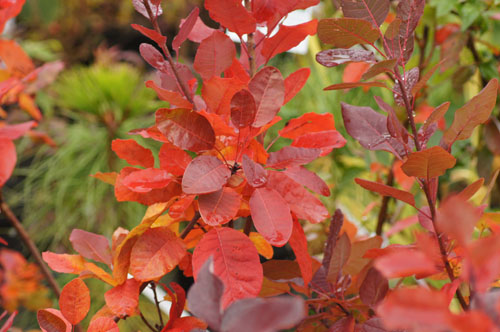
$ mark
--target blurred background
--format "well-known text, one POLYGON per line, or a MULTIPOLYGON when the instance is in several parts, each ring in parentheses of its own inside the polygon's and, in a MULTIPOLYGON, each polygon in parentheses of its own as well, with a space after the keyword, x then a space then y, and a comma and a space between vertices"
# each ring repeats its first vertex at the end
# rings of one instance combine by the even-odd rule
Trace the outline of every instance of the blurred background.
MULTIPOLYGON (((157 99, 154 92, 143 85, 153 72, 138 54, 139 44, 149 41, 130 27, 131 22, 148 26, 145 18, 135 12, 130 0, 27 0, 21 14, 8 26, 3 37, 16 40, 37 65, 58 61, 65 65, 55 81, 36 93, 35 103, 44 116, 37 130, 45 133, 44 144, 32 136, 17 141, 18 162, 13 176, 3 189, 3 196, 27 229, 41 251, 72 252, 68 238, 72 229, 77 228, 109 236, 118 227, 130 229, 139 223, 146 207, 134 202, 117 203, 114 196, 113 187, 89 176, 98 172, 119 171, 124 165, 109 148, 114 138, 126 138, 129 130, 154 124, 154 111, 166 103, 157 99)), ((311 67, 311 75, 305 87, 280 113, 285 120, 268 134, 267 139, 271 140, 286 121, 307 112, 334 113, 337 128, 349 142, 343 147, 307 166, 318 173, 331 187, 333 195, 323 200, 331 212, 340 207, 349 219, 350 234, 374 234, 382 199, 354 184, 353 178, 358 177, 386 182, 391 176, 396 186, 418 193, 418 187, 406 177, 388 153, 367 151, 346 135, 340 112, 340 101, 379 109, 372 96, 379 95, 389 104, 394 104, 390 91, 377 88, 366 90, 359 88, 346 91, 321 91, 325 87, 334 83, 359 81, 367 67, 357 62, 328 69, 315 62, 315 54, 329 47, 314 37, 308 39, 306 54, 287 53, 274 58, 270 64, 279 68, 285 76, 302 67, 311 67)), ((416 120, 421 124, 435 107, 447 101, 452 103, 445 120, 449 125, 453 118, 453 112, 481 90, 487 81, 499 75, 500 41, 500 6, 498 1, 430 0, 417 33, 414 56, 407 67, 419 66, 425 71, 446 57, 446 61, 436 73, 416 103, 416 120)), ((481 177, 485 178, 485 184, 473 199, 478 203, 488 203, 491 210, 500 210, 500 180, 491 178, 500 166, 500 120, 498 106, 488 124, 475 131, 471 140, 457 142, 453 152, 458 161, 457 166, 442 179, 439 190, 440 198, 459 190, 481 177)), ((10 248, 23 254, 15 257, 0 253, 0 264, 4 271, 0 287, 10 287, 0 300, 4 308, 21 311, 14 324, 18 329, 37 329, 35 310, 55 300, 48 290, 41 288, 34 301, 32 294, 24 295, 26 284, 8 284, 9 260, 31 261, 28 252, 6 220, 0 214, 0 236, 6 239, 10 248)), ((396 240, 402 243, 412 240, 412 230, 419 225, 414 219, 415 211, 399 202, 390 201, 384 236, 386 242, 396 240)), ((161 26, 171 43, 181 21, 195 6, 200 6, 202 19, 208 26, 217 27, 204 10, 202 0, 164 0, 161 26)), ((305 225, 311 255, 322 253, 327 224, 305 225)), ((340 15, 333 1, 327 0, 320 3, 311 14, 318 19, 340 15)), ((107 290, 101 281, 88 280, 93 296, 91 314, 103 305, 102 293, 107 290)), ((191 66, 196 50, 195 43, 186 42, 181 49, 180 61, 191 66)), ((10 108, 4 117, 13 123, 28 120, 30 115, 10 108)), ((140 323, 132 318, 126 324, 131 331, 141 329, 140 323)), ((135 136, 141 144, 157 151, 159 146, 135 136)), ((60 285, 64 285, 73 276, 57 275, 60 285)), ((282 138, 272 149, 278 149, 289 142, 282 138)), ((32 265, 27 265, 18 271, 9 271, 19 276, 32 265)), ((439 143, 440 137, 438 133, 431 139, 431 146, 439 143)), ((403 119, 405 111, 394 105, 403 119)), ((34 276, 26 272, 25 280, 34 276)))

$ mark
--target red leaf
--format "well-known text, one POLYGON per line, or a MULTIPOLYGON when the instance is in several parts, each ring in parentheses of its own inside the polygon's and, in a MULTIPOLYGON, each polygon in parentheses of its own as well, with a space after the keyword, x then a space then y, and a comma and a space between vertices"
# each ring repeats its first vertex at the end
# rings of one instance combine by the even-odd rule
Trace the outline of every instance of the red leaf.
POLYGON ((215 134, 213 129, 208 120, 200 114, 184 109, 159 109, 156 113, 156 124, 160 132, 174 145, 182 149, 198 152, 209 150, 215 145, 215 134))
POLYGON ((237 77, 227 78, 213 77, 209 81, 205 81, 202 87, 202 97, 207 104, 209 112, 224 116, 230 116, 230 106, 231 100, 235 93, 246 87, 246 83, 241 81, 237 77))
POLYGON ((99 317, 95 319, 90 322, 87 332, 119 332, 119 330, 118 326, 114 320, 108 317, 99 317))
POLYGON ((354 332, 355 323, 356 323, 354 318, 352 317, 354 316, 348 316, 338 320, 332 325, 328 331, 331 332, 354 332))
POLYGON ((275 246, 284 246, 288 241, 292 233, 293 223, 289 206, 283 197, 275 190, 271 188, 263 187, 265 188, 258 188, 253 192, 249 202, 252 218, 257 231, 271 244, 275 246))
POLYGON ((159 45, 160 47, 166 44, 167 38, 156 31, 137 24, 131 24, 131 27, 145 36, 149 38, 159 45))
POLYGON ((261 53, 265 57, 267 62, 276 55, 280 53, 285 52, 294 47, 304 40, 307 36, 316 34, 316 31, 318 22, 315 18, 314 20, 294 26, 287 26, 281 25, 279 31, 275 35, 270 38, 266 38, 263 43, 263 47, 261 53))
POLYGON ((324 19, 319 22, 317 32, 318 30, 318 36, 322 42, 332 45, 337 48, 349 48, 357 44, 373 44, 380 36, 379 31, 372 26, 368 21, 360 19, 346 18, 334 18, 330 19, 324 19))
POLYGON ((256 21, 249 12, 245 9, 240 1, 236 0, 227 0, 223 1, 217 0, 205 0, 205 7, 208 11, 211 18, 226 28, 240 36, 254 32, 256 28, 256 21))
POLYGON ((42 331, 47 332, 66 332, 71 331, 71 327, 70 323, 64 320, 56 314, 51 311, 55 309, 41 309, 43 310, 38 310, 37 315, 37 319, 42 331))
POLYGON ((249 185, 253 187, 260 187, 266 184, 268 176, 268 171, 264 169, 261 165, 255 162, 246 155, 243 155, 242 161, 242 165, 245 176, 249 185))
POLYGON ((335 129, 335 124, 333 114, 329 113, 319 114, 311 112, 303 115, 298 118, 291 119, 283 129, 279 131, 279 135, 285 138, 294 139, 305 134, 313 132, 317 132, 333 130, 335 129))
POLYGON ((408 204, 415 207, 415 201, 414 197, 411 193, 391 187, 381 183, 369 181, 357 178, 355 180, 356 183, 366 189, 380 194, 384 196, 389 196, 407 203, 408 204))
POLYGON ((119 158, 123 159, 131 165, 137 166, 141 166, 147 168, 154 167, 154 158, 152 152, 138 144, 135 140, 131 139, 116 139, 112 141, 112 150, 116 153, 119 158))
POLYGON ((139 301, 139 295, 141 284, 142 283, 134 279, 127 279, 124 283, 109 290, 104 294, 105 301, 110 310, 117 316, 122 318, 126 316, 133 316, 136 312, 138 307, 139 301))
POLYGON ((174 106, 182 108, 191 109, 193 108, 193 105, 188 101, 179 93, 174 91, 170 91, 157 86, 153 81, 150 80, 145 83, 146 87, 151 88, 155 91, 160 99, 166 101, 170 103, 172 107, 174 106))
POLYGON ((204 81, 209 79, 214 76, 218 76, 226 69, 230 67, 236 54, 236 50, 234 44, 227 35, 220 31, 214 31, 212 35, 202 41, 197 51, 194 63, 194 68, 201 76, 204 81))
POLYGON ((19 138, 26 134, 30 129, 37 126, 37 123, 34 121, 30 121, 26 122, 14 125, 8 125, 1 127, 0 128, 0 139, 5 138, 10 140, 14 140, 19 138))
MULTIPOLYGON (((12 326, 13 324, 14 319, 16 316, 18 312, 16 311, 10 314, 10 315, 0 328, 0 332, 8 332, 12 326)), ((4 311, 0 317, 0 319, 3 319, 4 315, 8 314, 7 313, 7 311, 4 311)))
POLYGON ((473 232, 476 225, 482 214, 480 210, 462 198, 457 196, 452 196, 442 203, 438 212, 437 223, 439 231, 444 233, 453 239, 457 240, 460 245, 465 245, 471 241, 473 232))
POLYGON ((75 251, 76 251, 84 257, 90 259, 107 264, 107 265, 111 265, 112 261, 108 239, 106 237, 78 229, 73 229, 69 239, 75 251))
POLYGON ((167 187, 172 181, 173 177, 165 170, 161 169, 149 168, 144 169, 136 171, 123 178, 122 184, 131 190, 135 192, 142 193, 146 193, 150 192, 154 189, 159 189, 167 187))
POLYGON ((162 145, 160 149, 159 154, 160 168, 163 169, 176 176, 181 176, 184 174, 185 170, 192 159, 190 155, 185 151, 174 146, 168 143, 162 145))
POLYGON ((233 189, 225 187, 220 190, 209 194, 200 195, 198 199, 199 209, 202 218, 208 225, 215 226, 224 224, 235 218, 235 217, 239 210, 241 202, 241 195, 233 189))
POLYGON ((354 83, 359 82, 362 78, 364 74, 368 69, 370 66, 370 64, 363 62, 358 62, 354 63, 349 63, 344 69, 344 70, 342 78, 343 83, 354 83))
POLYGON ((263 299, 261 298, 245 299, 237 302, 230 306, 224 313, 222 320, 221 331, 229 331, 252 332, 256 331, 263 332, 272 332, 291 328, 306 317, 306 312, 304 300, 299 297, 279 297, 263 299))
POLYGON ((327 197, 330 196, 330 189, 326 183, 317 175, 315 173, 308 170, 302 166, 297 166, 295 167, 287 168, 284 172, 287 176, 296 182, 310 189, 319 194, 327 197))
POLYGON ((285 90, 285 95, 283 104, 287 103, 301 90, 306 83, 310 75, 310 68, 301 68, 291 74, 284 80, 285 90))
POLYGON ((408 249, 400 249, 397 251, 388 253, 375 261, 375 267, 387 278, 394 278, 405 277, 414 275, 423 276, 428 276, 437 273, 438 271, 433 261, 420 251, 408 249))
POLYGON ((0 138, 0 154, 2 157, 0 160, 0 188, 5 184, 12 174, 16 164, 17 158, 15 146, 11 140, 4 138, 0 138))
POLYGON ((71 324, 75 325, 81 322, 87 314, 90 308, 90 294, 89 290, 81 278, 76 278, 65 285, 61 292, 61 295, 59 301, 61 312, 64 316, 71 324))
POLYGON ((381 275, 376 269, 370 268, 367 273, 366 277, 360 287, 359 293, 361 299, 363 303, 373 308, 384 299, 388 291, 389 287, 388 280, 381 275))
POLYGON ((312 261, 311 257, 308 252, 307 241, 304 231, 301 225, 297 219, 293 219, 293 229, 292 234, 289 240, 289 243, 295 255, 297 262, 299 265, 304 282, 304 286, 308 286, 312 279, 312 261))
POLYGON ((170 69, 170 66, 161 53, 156 48, 151 45, 146 43, 142 43, 139 47, 140 54, 149 65, 158 70, 165 73, 168 73, 170 69))
POLYGON ((309 148, 318 148, 322 150, 320 156, 324 156, 331 152, 335 148, 339 148, 343 147, 346 143, 346 141, 342 135, 338 131, 334 130, 330 130, 328 131, 316 132, 305 134, 296 138, 293 142, 291 146, 309 148))
POLYGON ((268 167, 278 168, 277 169, 290 167, 303 165, 309 163, 313 161, 319 157, 321 153, 321 149, 316 149, 304 148, 287 146, 276 152, 271 152, 268 159, 267 164, 268 167))
POLYGON ((179 238, 167 227, 159 227, 155 228, 151 228, 141 235, 133 247, 130 256, 130 273, 134 275, 135 279, 143 282, 160 278, 175 268, 186 254, 186 250, 184 242, 179 238))
MULTIPOLYGON (((202 20, 198 17, 197 16, 196 22, 194 26, 188 36, 188 39, 194 42, 199 43, 210 36, 215 30, 205 25, 202 20)), ((182 28, 182 23, 181 26, 182 28)))
POLYGON ((7 1, 7 7, 2 8, 2 10, 0 10, 0 32, 3 32, 5 24, 8 20, 19 15, 25 2, 25 0, 18 0, 13 2, 11 1, 7 1))
POLYGON ((199 8, 195 7, 190 13, 187 18, 183 20, 180 26, 180 30, 174 39, 172 43, 172 48, 178 55, 178 51, 183 42, 186 40, 193 29, 198 19, 199 12, 199 8))
POLYGON ((400 288, 390 293, 385 300, 377 307, 376 312, 382 319, 386 328, 391 329, 412 329, 418 326, 420 330, 431 331, 438 331, 449 330, 448 323, 451 314, 448 309, 448 303, 446 295, 442 292, 432 291, 422 287, 416 288, 400 288))
POLYGON ((197 275, 197 279, 193 286, 190 288, 187 296, 189 309, 193 314, 207 322, 208 326, 215 330, 220 330, 220 326, 222 317, 221 308, 221 300, 224 290, 224 286, 221 280, 210 271, 213 264, 213 259, 209 258, 203 265, 197 275))
POLYGON ((294 181, 285 174, 283 172, 271 171, 269 177, 267 187, 272 188, 280 194, 289 205, 292 212, 300 219, 307 220, 313 223, 317 223, 321 222, 328 217, 328 211, 318 198, 305 189, 302 185, 294 181))
POLYGON ((424 178, 428 180, 443 175, 447 169, 453 168, 457 160, 449 153, 440 146, 434 146, 434 147, 420 151, 411 153, 409 156, 407 161, 402 165, 402 169, 406 175, 424 178))
POLYGON ((232 97, 230 106, 231 108, 231 121, 237 128, 241 128, 249 126, 254 122, 257 110, 255 101, 253 95, 247 89, 243 89, 238 92, 232 97))
POLYGON ((273 67, 264 67, 252 78, 248 85, 248 89, 252 94, 256 103, 256 112, 255 119, 252 126, 256 128, 261 127, 272 121, 283 104, 285 95, 285 87, 283 78, 279 70, 273 67))
POLYGON ((201 194, 214 192, 222 188, 227 181, 231 177, 231 172, 225 163, 224 163, 215 156, 202 155, 192 160, 186 169, 182 181, 182 188, 185 193, 190 194, 201 194))
POLYGON ((222 305, 224 309, 237 300, 249 297, 254 297, 258 295, 262 286, 263 274, 258 253, 255 247, 248 237, 239 231, 229 228, 214 228, 207 233, 203 237, 196 247, 193 254, 193 268, 195 280, 197 280, 201 268, 206 261, 212 256, 214 260, 214 274, 221 279, 225 286, 224 294, 222 300, 222 305))
POLYGON ((389 0, 341 0, 342 8, 343 13, 345 17, 362 19, 369 22, 373 24, 374 27, 379 27, 385 20, 389 12, 390 6, 389 0))

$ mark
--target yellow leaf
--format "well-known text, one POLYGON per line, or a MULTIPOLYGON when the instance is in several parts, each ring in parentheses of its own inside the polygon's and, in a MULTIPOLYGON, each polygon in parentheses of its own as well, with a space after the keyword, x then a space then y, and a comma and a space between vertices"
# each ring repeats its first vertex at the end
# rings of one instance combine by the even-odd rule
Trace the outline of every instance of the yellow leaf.
POLYGON ((256 232, 251 232, 249 235, 250 240, 252 241, 257 249, 258 253, 267 259, 271 259, 273 256, 274 252, 272 247, 265 239, 262 235, 256 232))

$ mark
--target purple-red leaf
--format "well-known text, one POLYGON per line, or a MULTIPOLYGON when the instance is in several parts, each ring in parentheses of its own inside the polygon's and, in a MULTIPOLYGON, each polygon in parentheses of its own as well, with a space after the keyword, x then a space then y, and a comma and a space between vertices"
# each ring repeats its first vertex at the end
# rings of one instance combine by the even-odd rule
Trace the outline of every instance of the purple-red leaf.
POLYGON ((82 230, 78 229, 74 229, 71 233, 70 237, 70 241, 74 249, 85 258, 92 259, 106 264, 111 266, 112 259, 108 239, 104 236, 92 233, 82 230))
POLYGON ((264 167, 250 159, 247 155, 243 155, 242 161, 242 165, 248 184, 254 187, 260 187, 266 184, 268 176, 268 171, 264 169, 264 167))
POLYGON ((275 168, 284 168, 303 165, 309 163, 313 161, 319 157, 321 153, 321 149, 311 148, 305 148, 297 147, 287 146, 275 152, 271 152, 267 161, 267 166, 275 168))
POLYGON ((194 68, 201 76, 203 80, 208 80, 214 76, 218 76, 226 69, 230 67, 236 54, 236 50, 234 44, 227 35, 220 31, 214 31, 212 35, 202 41, 198 48, 194 62, 194 68))
POLYGON ((209 150, 215 145, 215 133, 209 121, 204 116, 186 109, 159 109, 156 113, 156 124, 159 131, 174 145, 182 149, 198 152, 209 150))
POLYGON ((294 167, 287 168, 284 172, 287 176, 296 182, 306 187, 319 194, 327 197, 330 196, 330 189, 326 183, 317 175, 315 173, 308 170, 302 166, 296 166, 294 167))
POLYGON ((256 114, 257 108, 255 100, 252 94, 247 89, 243 89, 238 92, 232 97, 230 106, 231 108, 231 121, 237 128, 241 128, 249 126, 254 122, 256 114))
POLYGON ((375 268, 370 268, 367 273, 366 277, 360 287, 359 294, 360 292, 360 298, 363 302, 365 304, 373 308, 381 301, 383 300, 388 291, 389 287, 388 280, 381 275, 375 268))
POLYGON ((214 156, 202 155, 192 160, 186 169, 182 181, 182 187, 184 192, 188 194, 202 194, 214 192, 222 188, 231 175, 231 172, 227 166, 221 160, 214 156))
POLYGON ((249 201, 250 210, 254 224, 258 232, 271 244, 277 246, 284 246, 288 241, 292 233, 293 223, 290 211, 290 207, 283 197, 275 190, 270 188, 265 187, 255 189, 249 201))
POLYGON ((272 121, 283 104, 285 95, 285 87, 283 78, 279 70, 273 67, 263 67, 252 79, 248 84, 248 88, 254 98, 256 105, 256 112, 255 119, 252 126, 258 128, 272 121))
POLYGON ((362 19, 371 23, 375 27, 379 27, 385 20, 389 12, 390 6, 390 0, 341 0, 341 4, 343 13, 345 17, 352 18, 362 19))
POLYGON ((331 19, 324 19, 319 22, 318 27, 318 36, 322 42, 332 45, 337 48, 349 48, 357 44, 373 44, 380 36, 379 31, 373 27, 371 23, 365 20, 350 18, 333 18, 331 19))
POLYGON ((354 62, 375 62, 375 57, 372 51, 360 49, 347 49, 337 48, 335 49, 326 50, 319 52, 316 56, 316 61, 322 65, 328 67, 334 67, 345 63, 354 62))
POLYGON ((199 13, 199 8, 195 7, 190 13, 186 19, 181 23, 179 32, 174 39, 172 43, 172 47, 175 52, 178 53, 178 51, 183 42, 186 40, 194 27, 197 21, 199 13))
POLYGON ((144 16, 148 19, 150 19, 155 18, 159 16, 163 13, 162 8, 160 4, 161 1, 147 0, 132 0, 133 5, 136 11, 143 15, 144 16), (151 18, 149 14, 147 8, 145 4, 144 5, 145 1, 147 1, 147 5, 151 10, 152 17, 151 18))
POLYGON ((216 276, 221 279, 225 286, 224 293, 222 300, 222 308, 228 307, 231 303, 243 298, 254 297, 258 295, 262 286, 263 274, 258 252, 251 240, 244 234, 236 230, 225 227, 223 228, 214 228, 205 234, 194 250, 192 260, 194 277, 197 282, 202 267, 209 258, 213 256, 214 264, 213 271, 216 276))
POLYGON ((230 221, 235 217, 239 209, 241 202, 241 195, 233 189, 228 187, 221 188, 222 189, 212 193, 200 195, 198 199, 199 210, 202 218, 208 225, 215 226, 221 225, 230 221))
POLYGON ((382 73, 387 72, 391 72, 393 71, 396 64, 396 59, 388 59, 390 60, 386 60, 378 62, 367 70, 362 76, 362 79, 365 80, 372 78, 382 73))

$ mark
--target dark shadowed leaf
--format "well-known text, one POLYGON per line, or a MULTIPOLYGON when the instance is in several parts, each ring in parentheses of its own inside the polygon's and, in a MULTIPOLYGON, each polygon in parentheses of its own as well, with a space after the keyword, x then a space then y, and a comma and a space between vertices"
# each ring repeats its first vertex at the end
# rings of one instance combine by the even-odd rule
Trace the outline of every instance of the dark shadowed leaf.
POLYGON ((390 0, 341 0, 341 4, 343 13, 345 17, 362 19, 368 21, 373 24, 374 27, 379 27, 385 20, 389 12, 390 6, 390 0))
POLYGON ((389 287, 388 280, 381 275, 375 268, 370 268, 363 282, 360 287, 360 297, 363 303, 373 308, 381 301, 383 300, 388 291, 389 287))
POLYGON ((338 236, 342 227, 344 217, 340 209, 337 209, 332 217, 330 222, 328 236, 326 242, 322 264, 325 270, 328 271, 331 259, 333 253, 333 249, 335 248, 338 236))
POLYGON ((296 182, 306 187, 319 194, 327 197, 330 196, 330 189, 326 183, 315 173, 308 170, 302 166, 297 166, 293 167, 287 168, 284 172, 287 176, 296 182))
POLYGON ((390 196, 396 199, 403 201, 412 206, 415 206, 415 201, 414 197, 411 193, 391 187, 381 183, 369 181, 357 178, 355 180, 356 183, 366 189, 380 194, 384 196, 390 196))
POLYGON ((237 128, 241 128, 249 126, 254 122, 257 109, 255 101, 253 96, 248 89, 243 89, 238 92, 232 97, 230 106, 231 108, 231 121, 237 128))
POLYGON ((249 201, 250 210, 255 227, 260 234, 271 244, 277 246, 284 246, 288 241, 292 233, 293 225, 292 218, 290 212, 290 207, 283 197, 276 190, 265 187, 255 189, 249 201))
POLYGON ((253 187, 260 187, 266 184, 268 176, 268 171, 264 169, 261 165, 255 162, 246 155, 243 155, 242 162, 242 167, 249 185, 253 187))
POLYGON ((179 32, 174 39, 172 43, 172 47, 175 52, 178 53, 178 51, 183 42, 186 40, 193 29, 197 21, 199 13, 199 8, 195 7, 190 13, 186 19, 181 23, 179 32))
POLYGON ((92 233, 82 230, 78 229, 74 229, 71 234, 69 239, 75 251, 76 251, 84 257, 91 259, 110 265, 112 260, 110 250, 108 239, 104 236, 92 233))
POLYGON ((361 19, 345 18, 334 18, 332 19, 324 19, 319 22, 318 27, 318 36, 322 42, 332 45, 339 48, 349 48, 357 44, 372 44, 380 37, 378 30, 373 28, 370 22, 361 19))
POLYGON ((197 280, 201 269, 205 262, 212 256, 214 263, 214 274, 221 279, 225 287, 222 299, 222 307, 225 308, 237 300, 249 297, 254 297, 258 295, 262 286, 263 274, 258 252, 251 240, 244 234, 236 230, 225 227, 223 228, 214 228, 205 234, 194 250, 192 260, 195 280, 197 280))
POLYGON ((236 54, 236 50, 234 44, 226 34, 220 31, 214 31, 212 35, 201 42, 198 48, 194 62, 194 68, 201 76, 203 80, 207 80, 214 76, 218 76, 226 69, 230 67, 236 54))
POLYGON ((447 169, 453 168, 457 160, 449 153, 441 147, 435 145, 434 147, 416 152, 410 154, 407 161, 402 165, 402 169, 406 175, 422 178, 429 180, 435 177, 443 175, 447 169))
POLYGON ((215 143, 215 134, 213 129, 209 122, 206 118, 199 114, 186 109, 159 109, 156 113, 156 124, 159 131, 174 145, 182 149, 198 152, 211 149, 215 143))
POLYGON ((305 316, 305 302, 299 297, 279 297, 263 299, 261 298, 245 299, 237 302, 230 306, 225 312, 222 321, 221 332, 231 332, 235 331, 244 332, 276 332, 285 329, 291 328, 302 320, 305 316))
POLYGON ((275 35, 270 38, 266 38, 263 43, 262 54, 265 58, 267 62, 277 54, 285 52, 294 47, 304 40, 307 36, 316 34, 318 21, 315 19, 308 22, 293 26, 289 26, 281 25, 279 31, 275 35))
POLYGON ((182 187, 184 192, 188 194, 201 194, 214 192, 222 188, 231 175, 231 172, 227 166, 221 160, 214 156, 202 155, 192 160, 186 169, 182 181, 182 187))
POLYGON ((280 150, 275 152, 271 152, 268 159, 267 164, 268 167, 279 168, 284 168, 303 165, 311 162, 320 156, 322 150, 313 148, 306 148, 286 146, 280 150))
POLYGON ((196 316, 207 322, 208 326, 215 330, 220 330, 220 326, 222 318, 221 305, 221 300, 224 290, 223 282, 216 276, 209 271, 213 265, 213 259, 209 258, 203 265, 198 274, 196 282, 194 284, 189 290, 187 297, 189 310, 196 316))
POLYGON ((368 50, 358 49, 346 49, 339 48, 335 49, 326 50, 322 51, 316 55, 316 61, 324 66, 328 67, 332 67, 340 65, 345 63, 352 62, 375 62, 375 58, 374 53, 368 50))
POLYGON ((349 316, 341 318, 334 323, 330 328, 328 331, 331 332, 354 332, 355 324, 356 323, 354 317, 349 315, 349 316))
POLYGON ((66 332, 71 331, 71 324, 49 310, 55 310, 53 309, 43 309, 37 311, 37 317, 38 323, 43 331, 48 332, 66 332))
POLYGON ((248 89, 252 94, 255 100, 256 106, 256 112, 255 119, 252 126, 258 128, 272 121, 283 104, 285 95, 285 87, 283 78, 279 70, 273 67, 264 67, 252 78, 248 85, 248 89))
POLYGON ((497 97, 498 83, 497 79, 492 79, 485 88, 462 107, 456 111, 453 123, 444 133, 443 140, 450 147, 455 141, 467 139, 472 133, 475 127, 480 124, 486 122, 490 115, 495 105, 497 97))
POLYGON ((256 28, 256 22, 254 18, 243 6, 241 2, 236 1, 205 0, 205 7, 208 11, 210 16, 214 21, 218 22, 223 26, 233 32, 241 36, 244 34, 253 33, 256 28))
POLYGON ((227 223, 235 217, 239 209, 241 201, 241 195, 233 189, 228 187, 225 187, 220 190, 209 194, 200 195, 198 199, 199 210, 202 218, 208 225, 215 226, 227 223))
MULTIPOLYGON (((411 101, 412 96, 410 94, 412 89, 419 79, 419 69, 420 68, 416 67, 406 72, 403 83, 406 92, 408 95, 408 99, 409 97, 411 101)), ((397 81, 394 85, 394 97, 396 102, 400 105, 404 105, 403 93, 402 93, 400 84, 397 81)))
POLYGON ((349 258, 351 249, 351 243, 346 233, 343 234, 337 241, 331 255, 330 260, 329 266, 327 274, 327 280, 332 283, 336 284, 342 274, 342 268, 347 262, 349 258))

